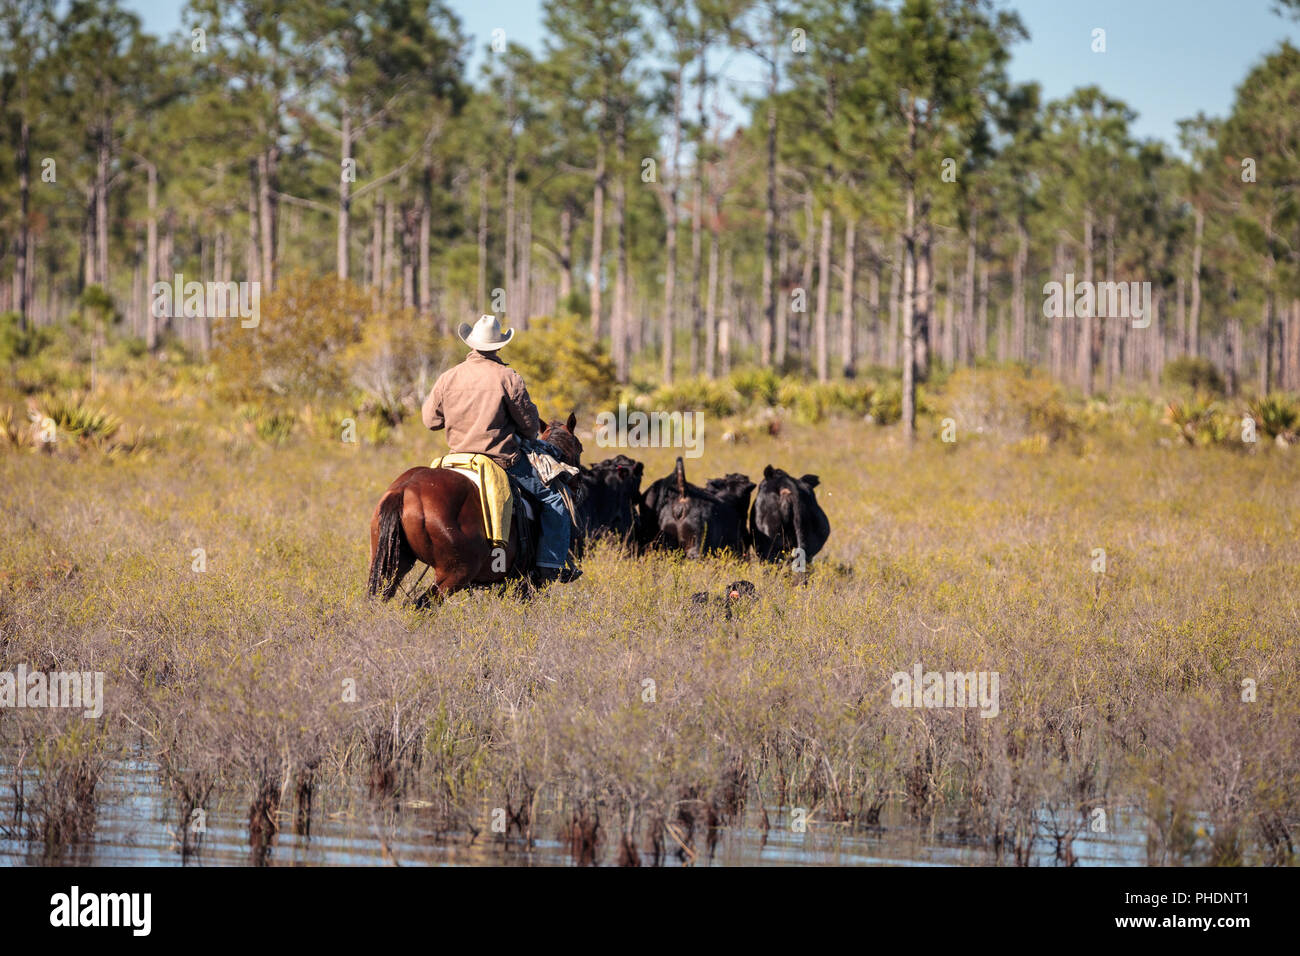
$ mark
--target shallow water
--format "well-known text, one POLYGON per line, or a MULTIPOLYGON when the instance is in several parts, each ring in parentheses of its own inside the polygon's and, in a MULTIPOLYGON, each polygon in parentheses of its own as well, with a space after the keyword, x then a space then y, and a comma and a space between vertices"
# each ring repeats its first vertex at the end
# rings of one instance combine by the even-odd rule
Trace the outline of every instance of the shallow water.
MULTIPOLYGON (((183 857, 176 837, 179 814, 152 765, 141 761, 112 763, 100 781, 97 821, 91 839, 47 858, 42 844, 27 842, 15 828, 12 790, 0 793, 0 865, 48 864, 115 866, 150 865, 324 865, 478 865, 563 866, 576 864, 566 845, 545 829, 529 850, 517 838, 505 843, 491 835, 440 832, 431 813, 416 801, 387 808, 358 794, 334 794, 324 787, 317 792, 309 834, 295 834, 292 808, 281 812, 281 830, 262 859, 249 846, 246 799, 235 794, 211 800, 206 810, 206 830, 199 850, 183 857)), ((793 832, 787 813, 768 807, 772 828, 763 834, 760 812, 751 809, 739 824, 722 828, 711 860, 697 832, 695 865, 738 866, 842 865, 985 865, 999 862, 987 847, 895 820, 869 830, 811 820, 805 832, 793 832)), ((1120 811, 1110 813, 1111 833, 1080 832, 1072 846, 1080 865, 1144 865, 1145 835, 1137 816, 1120 811)), ((1056 866, 1054 840, 1045 836, 1035 844, 1033 863, 1056 866)), ((597 862, 612 862, 613 847, 602 845, 597 862)), ((682 865, 676 853, 669 852, 665 865, 682 865)))

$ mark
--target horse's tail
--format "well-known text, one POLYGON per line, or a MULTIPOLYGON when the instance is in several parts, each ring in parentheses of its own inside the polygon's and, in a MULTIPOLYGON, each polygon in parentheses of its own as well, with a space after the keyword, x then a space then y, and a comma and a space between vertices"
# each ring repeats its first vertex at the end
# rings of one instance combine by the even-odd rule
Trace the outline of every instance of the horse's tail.
POLYGON ((406 543, 401 523, 404 495, 400 490, 388 494, 379 504, 379 518, 376 548, 369 570, 368 595, 375 596, 382 592, 385 600, 391 598, 396 588, 401 561, 402 549, 406 543))
POLYGON ((797 559, 806 569, 808 557, 805 544, 803 518, 803 512, 800 489, 797 484, 793 489, 792 508, 797 554, 797 559))

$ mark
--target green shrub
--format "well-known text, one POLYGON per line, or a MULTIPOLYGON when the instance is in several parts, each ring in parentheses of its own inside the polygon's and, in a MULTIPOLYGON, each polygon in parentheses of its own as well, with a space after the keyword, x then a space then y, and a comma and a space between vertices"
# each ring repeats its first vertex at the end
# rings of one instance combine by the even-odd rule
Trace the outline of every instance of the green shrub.
POLYGON ((869 414, 875 423, 881 425, 891 425, 900 421, 902 417, 902 383, 897 381, 891 381, 886 383, 872 393, 869 403, 869 414))
POLYGON ((84 396, 74 395, 49 395, 37 404, 39 414, 52 420, 60 431, 87 443, 100 442, 113 438, 122 424, 120 419, 102 407, 93 408, 86 404, 84 396))
POLYGON ((747 407, 740 396, 725 382, 716 382, 696 377, 656 389, 646 399, 642 399, 638 404, 647 404, 657 410, 674 411, 701 411, 719 417, 735 414, 747 407))
POLYGON ((19 328, 19 314, 15 311, 0 313, 0 362, 9 362, 33 357, 51 344, 55 338, 53 330, 46 328, 37 328, 29 324, 25 331, 19 328))
POLYGON ((1043 435, 1050 444, 1075 439, 1080 427, 1067 406, 1061 389, 1041 372, 1026 373, 1017 369, 976 369, 962 368, 950 375, 939 402, 942 412, 952 416, 963 431, 986 435, 1010 442, 1017 442, 1034 435, 1043 435))
POLYGON ((588 327, 575 315, 534 319, 526 332, 519 333, 502 352, 503 359, 516 369, 524 379, 532 399, 546 419, 566 417, 571 410, 577 412, 580 419, 588 424, 596 412, 607 409, 613 402, 617 391, 616 372, 602 345, 592 340, 588 327))
POLYGON ((265 408, 259 405, 250 403, 242 406, 237 410, 237 414, 251 432, 262 440, 275 445, 282 445, 290 438, 297 423, 297 415, 290 411, 273 408, 265 408))
POLYGON ((1174 400, 1166 408, 1163 422, 1175 428, 1188 446, 1202 447, 1227 442, 1233 438, 1236 419, 1230 415, 1208 393, 1200 392, 1187 401, 1174 400))
POLYGON ((772 369, 755 369, 734 372, 730 377, 730 384, 747 406, 761 405, 772 406, 776 405, 778 392, 781 386, 781 378, 772 369))
POLYGON ((1225 386, 1222 376, 1211 361, 1202 357, 1184 356, 1165 364, 1162 374, 1162 379, 1166 385, 1185 388, 1195 392, 1201 392, 1219 396, 1224 394, 1225 386))
POLYGON ((1285 395, 1275 394, 1253 401, 1248 406, 1249 415, 1254 419, 1258 430, 1274 441, 1280 440, 1288 444, 1295 443, 1300 432, 1300 404, 1285 395))

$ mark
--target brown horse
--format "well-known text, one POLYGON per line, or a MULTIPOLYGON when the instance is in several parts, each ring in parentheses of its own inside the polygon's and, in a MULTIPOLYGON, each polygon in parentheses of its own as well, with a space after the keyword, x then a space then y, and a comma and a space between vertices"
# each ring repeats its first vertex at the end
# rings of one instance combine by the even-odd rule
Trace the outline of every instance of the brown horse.
MULTIPOLYGON (((405 471, 389 487, 375 509, 370 526, 369 594, 389 601, 417 559, 434 570, 434 585, 426 595, 440 599, 466 587, 498 583, 518 573, 519 534, 513 521, 503 561, 494 559, 493 548, 486 536, 478 489, 472 480, 453 469, 418 467, 405 471)), ((583 447, 574 434, 576 416, 571 414, 566 423, 551 422, 539 436, 559 450, 562 461, 577 467, 583 447)))

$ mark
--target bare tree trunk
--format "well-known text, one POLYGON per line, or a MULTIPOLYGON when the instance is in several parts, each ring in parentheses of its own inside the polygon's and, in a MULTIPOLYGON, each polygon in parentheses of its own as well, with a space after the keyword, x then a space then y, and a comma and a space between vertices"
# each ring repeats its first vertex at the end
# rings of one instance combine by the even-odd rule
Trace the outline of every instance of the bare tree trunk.
POLYGON ((901 233, 896 238, 894 254, 890 266, 889 311, 889 325, 887 347, 886 364, 892 366, 899 363, 899 338, 901 315, 903 306, 901 281, 905 253, 904 238, 901 233))
POLYGON ((531 248, 532 244, 531 221, 531 196, 523 205, 523 219, 520 232, 519 265, 519 287, 518 292, 519 306, 516 318, 521 329, 527 330, 531 316, 531 248))
POLYGON ((1236 396, 1240 387, 1242 368, 1242 358, 1241 354, 1243 343, 1242 324, 1239 318, 1235 317, 1230 320, 1229 329, 1229 355, 1226 363, 1227 375, 1227 388, 1229 396, 1236 396))
POLYGON ((1150 354, 1149 382, 1154 387, 1158 386, 1163 369, 1165 351, 1162 343, 1163 337, 1161 319, 1161 308, 1163 300, 1163 289, 1158 287, 1153 290, 1151 325, 1149 330, 1150 354))
MULTIPOLYGON (((158 189, 158 171, 155 164, 149 162, 146 166, 147 180, 147 197, 148 215, 146 227, 146 249, 143 268, 143 280, 150 297, 150 303, 146 319, 146 332, 145 336, 147 349, 152 352, 157 347, 157 324, 152 301, 154 284, 157 280, 158 250, 158 226, 157 211, 158 189)), ((250 231, 256 222, 250 218, 250 231)))
POLYGON ((516 177, 517 173, 514 152, 514 138, 511 132, 510 157, 506 165, 505 202, 505 247, 504 272, 505 312, 510 315, 512 324, 518 304, 513 300, 517 289, 516 260, 516 177))
POLYGON ((276 147, 271 147, 258 154, 261 257, 261 276, 264 292, 273 291, 275 282, 276 248, 276 202, 273 194, 277 152, 276 147))
POLYGON ((418 268, 418 299, 417 306, 420 312, 427 316, 432 314, 432 294, 430 266, 430 248, 433 176, 432 162, 426 147, 425 161, 421 183, 417 254, 418 268))
MULTIPOLYGON (((943 364, 950 368, 955 368, 960 352, 960 339, 965 337, 961 330, 957 328, 958 321, 955 317, 956 279, 954 265, 950 258, 947 268, 947 279, 944 300, 944 314, 939 336, 940 353, 943 364)), ((964 325, 965 306, 963 303, 963 319, 959 321, 964 325)))
POLYGON ((487 197, 488 185, 488 176, 486 163, 480 171, 479 184, 479 215, 477 239, 478 247, 478 309, 481 315, 489 308, 487 281, 488 201, 487 197))
POLYGON ((791 329, 787 330, 787 342, 795 348, 800 370, 807 371, 811 355, 811 322, 808 307, 813 291, 814 268, 816 253, 815 239, 817 230, 813 197, 810 191, 804 196, 805 230, 802 251, 801 308, 793 313, 791 329))
POLYGON ((617 239, 617 253, 614 308, 612 318, 613 356, 619 382, 624 383, 628 381, 630 367, 628 351, 628 315, 627 311, 628 279, 626 213, 626 112, 620 108, 616 117, 616 135, 617 167, 615 181, 615 228, 617 239))
POLYGON ((827 325, 831 279, 831 269, 830 260, 833 222, 829 206, 823 208, 821 220, 821 231, 819 251, 819 277, 814 335, 815 341, 817 378, 819 382, 826 382, 829 378, 829 361, 827 325))
POLYGON ((339 206, 338 210, 336 244, 336 274, 339 279, 345 280, 349 279, 349 248, 352 171, 352 118, 348 104, 345 99, 341 105, 341 159, 338 192, 339 206))
POLYGON ((559 279, 559 297, 563 308, 568 309, 573 287, 573 239, 572 206, 567 199, 561 213, 561 269, 559 279))
POLYGON ((705 376, 711 380, 715 374, 715 358, 717 350, 717 319, 716 308, 718 276, 719 240, 717 198, 711 221, 708 267, 708 284, 705 319, 705 347, 704 366, 705 376))
MULTIPOLYGON (((906 247, 902 281, 902 330, 903 334, 902 351, 902 425, 905 440, 910 446, 915 440, 916 327, 916 213, 915 185, 909 181, 905 200, 905 241, 906 247)), ((914 129, 914 122, 909 124, 914 129)))
POLYGON ((778 245, 777 278, 778 296, 775 319, 774 362, 778 369, 784 369, 791 340, 791 322, 792 304, 790 294, 786 287, 786 278, 788 274, 790 252, 789 243, 782 238, 778 245))
MULTIPOLYGON (((401 218, 400 247, 398 251, 400 267, 403 306, 407 309, 414 309, 416 304, 415 246, 418 227, 418 211, 412 207, 411 202, 407 201, 402 204, 400 212, 401 218)), ((403 177, 401 192, 406 192, 406 184, 403 177)))
POLYGON ((884 326, 881 308, 882 277, 883 259, 878 249, 872 248, 871 255, 872 266, 869 275, 869 304, 870 308, 869 329, 869 347, 866 353, 870 364, 879 366, 885 364, 883 352, 884 342, 884 326))
MULTIPOLYGON (((702 240, 704 189, 703 165, 697 157, 695 168, 695 177, 691 224, 691 281, 689 359, 690 376, 698 376, 701 365, 701 327, 703 322, 702 311, 702 240)), ((700 143, 704 140, 701 134, 700 143)))
MULTIPOLYGON (((143 286, 144 280, 143 262, 144 252, 143 243, 137 232, 134 251, 134 263, 132 279, 131 324, 131 332, 133 336, 140 336, 141 324, 147 324, 147 319, 142 318, 142 313, 149 298, 146 294, 143 286)), ((0 310, 4 309, 4 303, 0 302, 0 310)))
POLYGON ((1292 299, 1288 324, 1290 332, 1290 346, 1288 357, 1287 388, 1294 391, 1300 384, 1300 299, 1292 299))
MULTIPOLYGON (((1050 318, 1049 337, 1050 365, 1052 377, 1061 380, 1066 377, 1067 350, 1065 340, 1066 320, 1064 316, 1050 318)), ((1063 280, 1065 273, 1065 253, 1063 244, 1059 238, 1054 248, 1053 265, 1053 274, 1063 280)))
POLYGON ((102 123, 100 130, 97 149, 95 218, 96 222, 96 266, 97 280, 107 294, 109 290, 109 236, 108 203, 111 124, 106 118, 102 123))
POLYGON ((16 160, 19 183, 19 224, 15 257, 15 296, 17 304, 19 332, 25 332, 29 326, 29 293, 30 273, 28 267, 30 240, 29 208, 30 202, 30 127, 25 110, 20 121, 16 160))
POLYGON ((598 138, 598 149, 593 202, 593 218, 590 267, 592 282, 590 299, 591 311, 591 329, 593 338, 599 339, 601 332, 602 291, 601 284, 603 250, 604 206, 606 175, 605 147, 603 138, 598 138))
POLYGON ((79 262, 81 266, 81 280, 78 293, 83 292, 85 288, 96 283, 94 222, 95 188, 93 182, 86 192, 79 251, 79 262))
MULTIPOLYGON (((1120 372, 1121 344, 1125 322, 1124 316, 1107 316, 1105 321, 1106 333, 1106 359, 1105 388, 1108 393, 1113 389, 1115 381, 1120 372)), ((1111 281, 1116 281, 1115 243, 1114 238, 1116 229, 1115 216, 1112 212, 1107 219, 1107 278, 1111 281)))
POLYGON ((930 331, 932 327, 931 317, 933 309, 933 277, 932 252, 933 238, 929 218, 930 203, 927 197, 919 203, 920 214, 917 224, 920 236, 920 253, 916 263, 914 295, 917 303, 913 317, 915 358, 915 375, 918 382, 928 381, 931 359, 930 331))
POLYGON ((978 265, 978 281, 975 338, 975 359, 979 360, 987 356, 988 350, 988 318, 990 282, 989 265, 988 260, 981 260, 978 265))
MULTIPOLYGON (((258 230, 259 226, 258 203, 258 169, 256 160, 251 160, 249 166, 250 181, 247 205, 248 229, 247 246, 245 252, 245 268, 250 282, 260 283, 261 277, 258 230)), ((156 214, 154 220, 154 243, 156 247, 156 214)))
MULTIPOLYGON (((1076 361, 1076 372, 1080 385, 1086 396, 1091 397, 1093 393, 1093 358, 1094 314, 1096 310, 1094 299, 1094 306, 1083 319, 1076 361)), ((1089 283, 1093 282, 1093 217, 1090 209, 1085 212, 1084 227, 1084 243, 1085 281, 1089 283)))
POLYGON ((847 378, 853 378, 856 372, 854 300, 856 253, 856 220, 849 219, 845 224, 844 243, 844 257, 841 311, 840 345, 842 374, 847 378))
MULTIPOLYGON (((1263 322, 1265 333, 1262 390, 1263 395, 1267 396, 1275 386, 1275 380, 1273 374, 1273 360, 1275 336, 1275 322, 1273 292, 1274 257, 1271 252, 1266 258, 1264 289, 1263 322)), ((1270 213, 1265 220, 1265 248, 1272 250, 1272 217, 1270 213)))
POLYGON ((760 365, 765 368, 771 367, 776 306, 775 265, 777 237, 776 221, 777 215, 776 193, 777 167, 777 115, 776 96, 778 88, 778 56, 782 35, 781 31, 773 29, 773 48, 770 54, 769 67, 767 126, 767 169, 766 202, 764 214, 765 248, 762 279, 764 296, 763 322, 760 334, 760 365))
POLYGON ((1012 342, 1012 358, 1022 362, 1026 361, 1028 356, 1027 343, 1027 313, 1025 299, 1025 276, 1028 254, 1028 234, 1023 221, 1017 220, 1017 235, 1018 243, 1013 265, 1013 291, 1012 314, 1013 329, 1012 342))
MULTIPOLYGON (((661 318, 662 376, 665 384, 671 383, 674 375, 676 314, 676 284, 678 264, 678 194, 681 145, 683 133, 683 103, 685 91, 685 71, 679 64, 674 87, 672 165, 667 175, 664 194, 665 220, 665 248, 666 266, 664 304, 661 318)), ((696 161, 698 166, 699 155, 697 150, 696 161)))
POLYGON ((398 210, 396 201, 388 197, 384 202, 384 222, 381 279, 380 287, 382 292, 386 293, 389 289, 389 284, 397 271, 398 259, 398 252, 396 244, 396 223, 398 210))
POLYGON ((370 281, 374 294, 373 298, 377 302, 383 291, 383 226, 385 219, 385 205, 382 195, 377 194, 373 206, 371 228, 370 269, 370 281))
POLYGON ((726 254, 723 285, 724 289, 724 318, 719 328, 719 349, 722 375, 730 375, 732 358, 731 345, 732 334, 738 324, 735 307, 733 261, 733 250, 729 247, 726 254))
POLYGON ((966 257, 963 281, 963 294, 962 331, 956 358, 958 362, 973 366, 975 349, 973 344, 976 309, 975 299, 978 220, 978 211, 972 206, 969 211, 966 239, 966 257))
POLYGON ((1198 206, 1195 211, 1194 241, 1191 268, 1191 301, 1189 323, 1189 349, 1192 355, 1199 354, 1199 321, 1201 305, 1201 284, 1200 280, 1204 226, 1204 212, 1198 206))
MULTIPOLYGON (((160 262, 166 265, 166 269, 161 270, 166 277, 170 278, 174 247, 174 220, 172 210, 168 209, 163 218, 163 230, 160 245, 160 262)), ((158 331, 159 335, 173 328, 173 321, 176 316, 182 313, 182 303, 174 303, 170 313, 162 317, 163 321, 158 331)))

